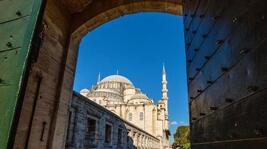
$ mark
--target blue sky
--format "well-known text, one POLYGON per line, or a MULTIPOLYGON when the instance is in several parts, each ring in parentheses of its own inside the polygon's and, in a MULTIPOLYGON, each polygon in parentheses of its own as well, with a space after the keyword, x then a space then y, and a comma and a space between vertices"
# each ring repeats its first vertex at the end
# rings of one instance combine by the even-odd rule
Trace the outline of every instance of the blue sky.
POLYGON ((161 96, 161 78, 162 64, 165 63, 168 83, 169 109, 170 129, 172 134, 174 134, 176 127, 180 125, 188 125, 188 112, 186 71, 185 58, 183 25, 183 21, 182 17, 161 13, 139 13, 121 17, 100 26, 87 34, 81 41, 77 66, 75 77, 74 90, 79 91, 84 88, 89 88, 96 83, 98 73, 100 72, 102 78, 116 73, 118 69, 119 74, 125 76, 130 79, 137 88, 139 88, 151 98, 155 101, 159 100, 161 96))

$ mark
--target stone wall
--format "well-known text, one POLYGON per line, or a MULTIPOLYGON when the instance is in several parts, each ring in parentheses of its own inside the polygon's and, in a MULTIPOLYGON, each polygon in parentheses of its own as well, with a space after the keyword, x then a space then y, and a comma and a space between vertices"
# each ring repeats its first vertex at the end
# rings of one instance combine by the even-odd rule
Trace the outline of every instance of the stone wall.
MULTIPOLYGON (((52 147, 52 139, 58 135, 64 136, 65 127, 63 126, 68 122, 63 119, 63 120, 58 117, 58 111, 59 107, 58 103, 62 102, 58 100, 61 95, 62 80, 61 82, 65 54, 66 50, 65 46, 69 39, 68 33, 69 21, 68 12, 64 11, 60 4, 52 0, 47 0, 46 6, 42 22, 42 32, 37 36, 41 37, 40 48, 33 52, 37 53, 34 58, 37 61, 32 61, 30 68, 27 85, 18 125, 15 138, 14 148, 18 149, 23 148, 61 148, 59 147, 52 147), (55 125, 56 120, 60 120, 59 126, 63 129, 57 133, 54 133, 57 128, 55 125)), ((72 91, 71 83, 70 85, 65 86, 65 90, 69 89, 69 93, 64 91, 64 94, 70 98, 72 91)), ((57 145, 59 146, 64 144, 64 137, 61 137, 61 139, 57 139, 57 145)), ((67 111, 62 110, 62 114, 67 115, 67 111)), ((63 106, 67 107, 69 103, 64 103, 63 106)), ((65 85, 70 81, 64 81, 65 85)), ((71 82, 72 84, 72 77, 71 82)))
POLYGON ((90 148, 103 149, 107 148, 120 149, 132 148, 145 149, 155 149, 159 148, 159 144, 160 142, 157 138, 134 125, 130 123, 125 121, 118 116, 114 113, 108 110, 94 102, 79 94, 74 92, 73 97, 71 103, 68 127, 68 132, 67 137, 66 148, 71 149, 77 149, 90 148), (106 132, 105 133, 106 124, 112 125, 112 136, 111 143, 105 142, 106 132), (92 131, 87 130, 90 126, 87 118, 96 120, 96 124, 94 133, 88 133, 92 131))

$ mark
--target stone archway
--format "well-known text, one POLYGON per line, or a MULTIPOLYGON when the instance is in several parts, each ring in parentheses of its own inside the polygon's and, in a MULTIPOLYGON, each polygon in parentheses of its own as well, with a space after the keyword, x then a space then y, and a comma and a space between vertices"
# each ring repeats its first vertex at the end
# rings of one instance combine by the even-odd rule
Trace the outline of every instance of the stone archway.
POLYGON ((178 15, 182 15, 182 5, 181 0, 116 0, 108 1, 102 0, 92 1, 88 0, 70 1, 61 1, 47 0, 42 27, 42 42, 37 61, 31 65, 31 69, 28 81, 26 87, 27 88, 24 99, 14 142, 14 148, 64 148, 65 144, 67 123, 68 121, 68 108, 70 100, 72 96, 72 88, 77 57, 77 53, 80 40, 87 32, 104 23, 123 15, 134 13, 151 11, 169 13, 178 15), (37 83, 39 79, 42 83, 37 83))
POLYGON ((173 1, 160 0, 156 1, 146 0, 142 0, 144 1, 133 1, 130 3, 122 4, 118 5, 111 5, 107 8, 104 10, 99 12, 95 12, 95 14, 91 14, 90 7, 85 9, 83 13, 79 14, 75 14, 73 15, 73 19, 74 23, 72 24, 72 28, 71 28, 73 32, 72 35, 75 38, 80 37, 80 38, 84 36, 87 32, 101 25, 118 17, 134 13, 143 12, 157 12, 168 13, 176 15, 182 15, 182 7, 181 2, 173 0, 173 1))

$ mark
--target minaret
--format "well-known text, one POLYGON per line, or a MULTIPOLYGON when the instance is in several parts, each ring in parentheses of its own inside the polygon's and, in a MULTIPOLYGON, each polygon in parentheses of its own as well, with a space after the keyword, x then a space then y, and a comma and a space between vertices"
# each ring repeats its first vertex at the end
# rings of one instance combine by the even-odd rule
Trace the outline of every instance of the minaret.
MULTIPOLYGON (((160 99, 164 102, 165 108, 164 118, 163 123, 164 123, 163 127, 163 130, 165 130, 165 133, 162 133, 168 135, 166 131, 170 130, 169 129, 168 111, 168 98, 167 91, 168 93, 167 84, 166 72, 164 64, 163 63, 162 74, 162 99, 160 99)), ((163 142, 164 146, 169 144, 169 141, 164 137, 165 138, 163 142)))
MULTIPOLYGON (((167 120, 166 123, 168 120, 168 98, 167 91, 168 93, 167 84, 166 72, 164 64, 163 63, 162 76, 162 99, 165 105, 165 111, 166 109, 165 114, 165 120, 167 120)), ((168 124, 166 124, 166 127, 168 127, 168 124)))
POLYGON ((162 100, 168 100, 168 95, 167 94, 168 90, 167 89, 167 85, 166 72, 164 64, 163 63, 162 77, 162 100))

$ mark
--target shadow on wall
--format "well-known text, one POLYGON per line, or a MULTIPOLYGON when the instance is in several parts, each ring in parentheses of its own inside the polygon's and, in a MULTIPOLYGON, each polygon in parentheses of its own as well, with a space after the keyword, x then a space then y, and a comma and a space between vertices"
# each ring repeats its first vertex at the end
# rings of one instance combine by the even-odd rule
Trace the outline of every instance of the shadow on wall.
POLYGON ((96 149, 108 149, 112 148, 121 149, 126 149, 149 148, 155 148, 159 147, 159 140, 153 136, 139 128, 130 123, 125 121, 115 114, 94 102, 84 97, 78 93, 74 92, 73 96, 69 110, 69 119, 66 146, 67 149, 93 148, 96 149))

